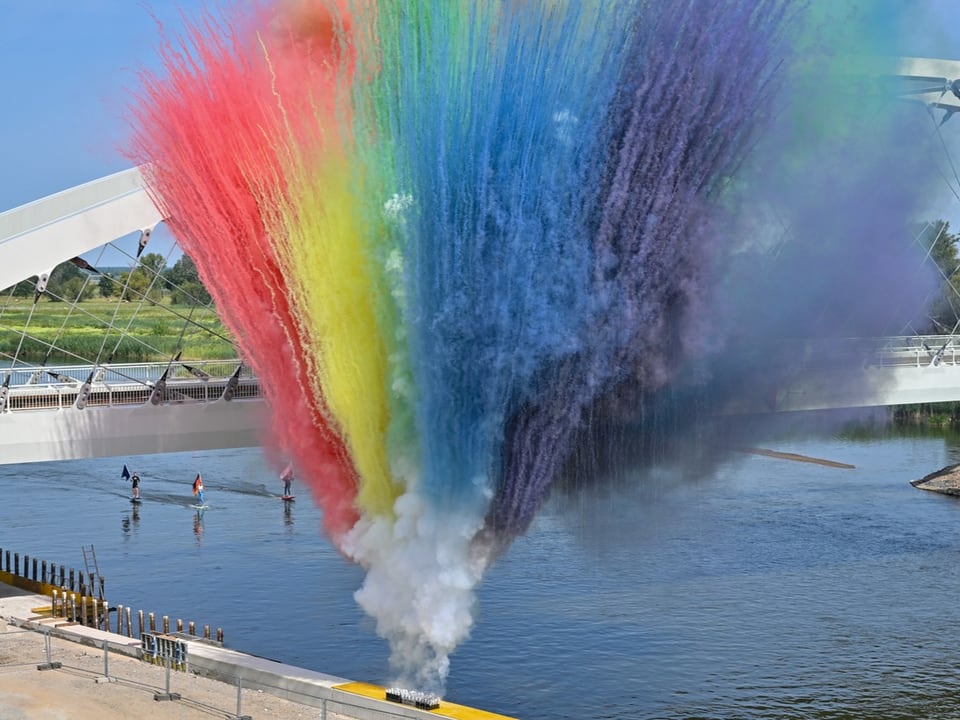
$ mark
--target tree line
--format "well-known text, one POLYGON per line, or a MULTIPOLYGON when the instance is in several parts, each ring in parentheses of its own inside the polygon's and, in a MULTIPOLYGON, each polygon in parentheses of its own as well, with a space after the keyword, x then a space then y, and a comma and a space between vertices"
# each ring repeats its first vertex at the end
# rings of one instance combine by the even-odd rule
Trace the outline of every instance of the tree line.
MULTIPOLYGON (((108 298, 121 297, 128 301, 146 300, 151 303, 159 303, 167 296, 173 305, 207 305, 211 300, 209 293, 199 278, 195 264, 185 253, 168 269, 165 258, 156 252, 144 255, 136 268, 114 274, 86 272, 70 261, 56 267, 48 281, 45 297, 54 302, 64 301, 81 302, 95 297, 108 298)), ((913 231, 918 243, 938 269, 942 279, 940 293, 929 309, 928 327, 919 329, 923 334, 954 334, 960 319, 960 235, 951 232, 948 221, 938 220, 914 226, 913 231)), ((37 280, 36 276, 2 292, 20 297, 34 297, 37 280)))
POLYGON ((960 235, 950 232, 949 223, 943 220, 938 220, 916 228, 915 234, 920 245, 937 267, 941 276, 940 292, 929 309, 929 334, 953 334, 958 330, 957 325, 960 320, 960 257, 958 257, 958 246, 960 235))
MULTIPOLYGON (((138 266, 131 270, 114 273, 85 271, 72 262, 65 262, 57 266, 49 277, 44 296, 52 302, 81 302, 95 298, 120 298, 126 301, 138 301, 142 299, 153 304, 159 303, 167 296, 173 305, 208 305, 212 298, 198 276, 195 264, 186 254, 182 255, 172 267, 166 267, 166 259, 158 253, 147 253, 142 257, 138 266)), ((2 291, 15 297, 31 297, 35 295, 38 277, 34 276, 2 291)))

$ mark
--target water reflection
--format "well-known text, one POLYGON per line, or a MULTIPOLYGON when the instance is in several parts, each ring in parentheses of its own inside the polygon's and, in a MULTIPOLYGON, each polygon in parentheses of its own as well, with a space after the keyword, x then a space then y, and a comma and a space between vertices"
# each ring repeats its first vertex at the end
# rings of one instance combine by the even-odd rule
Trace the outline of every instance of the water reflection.
POLYGON ((292 512, 292 501, 283 501, 283 507, 284 522, 285 528, 288 532, 293 532, 294 519, 292 512))
POLYGON ((204 511, 201 509, 196 511, 194 518, 193 527, 196 540, 199 545, 202 541, 203 525, 203 515, 204 511))
POLYGON ((138 528, 140 516, 139 513, 139 504, 132 504, 132 514, 124 514, 122 521, 122 531, 125 538, 129 537, 131 531, 135 532, 138 528))

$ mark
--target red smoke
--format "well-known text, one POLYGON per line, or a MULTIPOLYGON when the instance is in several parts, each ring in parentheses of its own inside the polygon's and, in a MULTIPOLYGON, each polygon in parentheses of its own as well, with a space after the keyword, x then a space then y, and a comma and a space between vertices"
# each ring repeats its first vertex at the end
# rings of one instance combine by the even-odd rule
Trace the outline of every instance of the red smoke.
POLYGON ((289 303, 284 279, 268 230, 277 200, 285 195, 284 171, 294 149, 317 147, 317 113, 332 107, 334 82, 343 52, 334 39, 335 23, 318 12, 318 4, 300 2, 295 17, 280 15, 243 18, 239 10, 222 22, 207 16, 196 24, 187 24, 187 35, 178 45, 166 40, 160 50, 164 76, 142 74, 143 90, 132 110, 134 129, 129 157, 142 166, 154 200, 169 215, 168 224, 186 253, 193 259, 225 322, 236 338, 244 359, 254 368, 272 411, 272 428, 281 450, 290 455, 323 509, 325 527, 335 540, 355 524, 356 472, 338 435, 329 425, 323 399, 314 396, 305 370, 303 332, 289 303), (256 32, 256 28, 271 28, 273 32, 256 32))

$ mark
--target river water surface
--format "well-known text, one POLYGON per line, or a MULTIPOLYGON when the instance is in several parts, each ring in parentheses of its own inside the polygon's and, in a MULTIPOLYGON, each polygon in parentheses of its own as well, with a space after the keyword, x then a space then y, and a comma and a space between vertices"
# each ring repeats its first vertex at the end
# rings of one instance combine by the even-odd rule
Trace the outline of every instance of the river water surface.
MULTIPOLYGON (((573 512, 550 508, 489 572, 479 592, 478 618, 470 639, 453 656, 447 699, 528 720, 678 718, 955 718, 960 716, 960 633, 955 622, 960 601, 960 499, 915 490, 908 482, 959 459, 958 441, 948 435, 777 440, 766 447, 850 463, 852 470, 751 455, 738 456, 704 477, 682 480, 665 471, 628 492, 582 501, 573 512)), ((285 506, 278 496, 282 487, 256 449, 0 466, 0 548, 83 569, 82 546, 94 545, 110 602, 223 628, 230 647, 355 680, 389 683, 388 649, 351 596, 363 580, 362 570, 343 561, 320 534, 320 515, 301 485, 296 503, 285 506), (119 474, 124 463, 141 474, 143 505, 135 514, 119 474), (203 472, 209 509, 197 517, 189 487, 196 473, 203 472)))

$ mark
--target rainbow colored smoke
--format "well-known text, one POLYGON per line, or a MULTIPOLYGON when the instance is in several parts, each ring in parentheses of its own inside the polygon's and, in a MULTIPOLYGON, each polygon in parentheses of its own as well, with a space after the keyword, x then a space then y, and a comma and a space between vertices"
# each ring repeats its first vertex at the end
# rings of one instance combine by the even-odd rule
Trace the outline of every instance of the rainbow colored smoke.
POLYGON ((268 395, 276 440, 315 493, 334 544, 369 571, 358 598, 392 642, 398 673, 422 687, 443 683, 449 654, 469 633, 474 589, 490 559, 526 530, 586 434, 633 417, 636 399, 668 387, 697 346, 710 277, 733 242, 720 228, 718 200, 766 122, 786 51, 781 43, 787 2, 517 0, 303 0, 203 17, 181 42, 162 46, 163 75, 146 74, 135 108, 132 150, 182 246, 194 261, 268 395))

